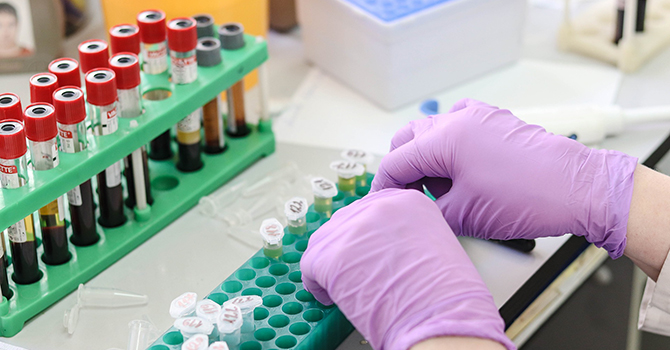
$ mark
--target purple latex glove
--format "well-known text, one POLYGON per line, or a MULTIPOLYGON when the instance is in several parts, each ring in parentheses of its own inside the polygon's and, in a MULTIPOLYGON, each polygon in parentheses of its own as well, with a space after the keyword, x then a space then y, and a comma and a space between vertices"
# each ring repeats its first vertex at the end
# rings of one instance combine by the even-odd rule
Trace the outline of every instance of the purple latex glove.
POLYGON ((423 183, 438 198, 437 203, 455 234, 487 239, 531 239, 548 236, 558 236, 568 233, 583 236, 590 242, 607 250, 612 258, 619 258, 623 253, 626 242, 626 232, 633 187, 633 175, 638 159, 615 151, 591 149, 573 140, 546 132, 542 127, 525 123, 509 112, 478 101, 466 99, 460 101, 447 113, 412 122, 396 134, 392 142, 392 150, 383 160, 372 184, 372 192, 387 188, 419 188, 423 183))
POLYGON ((509 349, 515 348, 504 332, 504 323, 499 314, 490 293, 455 236, 444 220, 438 207, 426 196, 414 190, 387 189, 367 196, 336 212, 333 217, 311 236, 308 247, 301 260, 302 284, 322 303, 328 305, 335 302, 343 313, 377 350, 406 350, 420 341, 439 336, 463 336, 490 339, 503 344, 509 349))

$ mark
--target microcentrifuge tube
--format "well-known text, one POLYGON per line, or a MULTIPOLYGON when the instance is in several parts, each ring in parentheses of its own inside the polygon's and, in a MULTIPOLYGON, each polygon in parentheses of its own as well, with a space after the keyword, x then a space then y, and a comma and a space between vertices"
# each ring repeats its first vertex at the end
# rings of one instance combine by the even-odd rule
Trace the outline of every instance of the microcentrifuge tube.
POLYGON ((278 170, 271 173, 245 189, 242 194, 245 197, 250 197, 265 193, 274 188, 283 184, 287 184, 289 185, 295 183, 302 175, 296 163, 294 162, 288 162, 278 170))
POLYGON ((134 320, 128 323, 129 330, 129 334, 128 341, 127 350, 144 350, 148 348, 151 344, 160 334, 156 328, 151 322, 144 320, 134 320))
POLYGON ((319 213, 325 214, 328 218, 332 215, 333 209, 333 198, 339 193, 334 183, 324 178, 316 177, 311 180, 313 193, 314 193, 314 210, 319 213))
POLYGON ((302 236, 306 233, 307 229, 306 215, 308 211, 308 205, 307 199, 300 197, 294 197, 285 203, 284 211, 288 221, 288 226, 289 232, 297 236, 302 236))
POLYGON ((228 210, 215 217, 225 223, 230 227, 243 226, 250 223, 255 219, 262 217, 271 212, 276 211, 284 204, 280 196, 267 195, 262 197, 261 197, 250 207, 246 209, 239 207, 232 210, 228 210))
POLYGON ((262 305, 262 297, 255 295, 251 295, 247 296, 241 296, 231 299, 227 301, 223 304, 224 307, 228 305, 235 305, 239 306, 242 314, 243 320, 243 324, 241 328, 241 333, 246 333, 253 332, 255 329, 253 313, 256 307, 262 305))
POLYGON ((230 346, 235 347, 240 343, 241 331, 241 327, 243 323, 242 315, 240 307, 236 305, 229 304, 222 307, 222 309, 217 319, 217 326, 219 333, 219 340, 224 341, 230 346))
POLYGON ((357 177, 365 173, 365 168, 360 164, 355 162, 347 161, 335 161, 330 163, 330 168, 338 173, 338 187, 339 191, 343 192, 349 195, 354 195, 356 188, 356 181, 357 177))
POLYGON ((195 316, 189 317, 184 317, 176 319, 173 324, 175 328, 177 328, 184 337, 185 338, 190 338, 197 334, 207 335, 211 334, 214 328, 213 324, 205 319, 195 316))
POLYGON ((345 160, 356 162, 364 166, 364 173, 356 177, 356 186, 361 187, 369 186, 367 179, 367 167, 371 164, 375 157, 370 153, 365 151, 354 149, 347 149, 342 152, 341 155, 345 160))
POLYGON ((284 229, 281 223, 275 218, 273 218, 264 220, 261 224, 260 231, 264 243, 263 250, 265 256, 271 259, 279 259, 283 253, 282 239, 284 235, 284 229))
POLYGON ((232 185, 220 193, 214 193, 200 198, 198 206, 199 212, 204 215, 211 217, 215 217, 220 211, 236 201, 239 197, 243 188, 247 185, 246 181, 243 181, 237 184, 232 185))
POLYGON ((226 342, 222 341, 218 341, 211 343, 207 349, 208 350, 229 350, 229 348, 226 342))
POLYGON ((195 310, 197 301, 197 294, 192 292, 186 292, 174 299, 171 303, 169 311, 170 315, 174 318, 178 318, 183 317, 190 314, 195 310))
POLYGON ((206 335, 202 334, 197 334, 187 339, 182 345, 181 348, 183 350, 207 350, 209 343, 209 339, 206 335))
MULTIPOLYGON (((216 324, 217 318, 221 311, 221 305, 209 299, 205 299, 197 302, 195 311, 197 316, 204 319, 213 324, 216 324)), ((214 339, 218 339, 218 331, 215 327, 210 334, 210 338, 214 339)))

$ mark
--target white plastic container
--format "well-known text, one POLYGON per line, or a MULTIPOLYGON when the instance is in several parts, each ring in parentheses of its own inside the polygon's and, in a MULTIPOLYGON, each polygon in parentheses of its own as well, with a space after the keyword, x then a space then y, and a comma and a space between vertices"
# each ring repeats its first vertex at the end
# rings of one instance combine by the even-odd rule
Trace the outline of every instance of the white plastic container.
POLYGON ((298 12, 307 59, 381 106, 387 109, 394 109, 406 104, 428 97, 432 94, 515 61, 520 55, 527 0, 297 0, 298 12), (385 5, 402 10, 401 6, 405 6, 405 13, 385 17, 385 5))

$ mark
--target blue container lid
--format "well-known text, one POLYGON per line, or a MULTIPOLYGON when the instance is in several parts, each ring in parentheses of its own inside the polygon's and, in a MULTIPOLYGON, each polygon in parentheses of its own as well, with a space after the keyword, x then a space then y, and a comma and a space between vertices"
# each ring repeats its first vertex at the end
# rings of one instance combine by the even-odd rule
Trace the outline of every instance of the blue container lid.
POLYGON ((390 22, 413 14, 427 9, 434 6, 447 2, 452 0, 345 0, 348 2, 357 7, 386 22, 390 22))

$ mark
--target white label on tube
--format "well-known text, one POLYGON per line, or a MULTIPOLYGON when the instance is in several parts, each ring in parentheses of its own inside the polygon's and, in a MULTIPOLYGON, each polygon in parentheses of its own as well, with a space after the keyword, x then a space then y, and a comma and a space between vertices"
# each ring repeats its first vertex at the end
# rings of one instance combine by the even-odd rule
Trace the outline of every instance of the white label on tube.
POLYGON ((82 199, 80 186, 77 186, 71 190, 67 192, 68 203, 71 205, 77 206, 81 206, 82 204, 82 199))
POLYGON ((302 218, 306 216, 308 209, 308 203, 306 199, 301 197, 294 197, 289 200, 285 205, 285 214, 288 219, 294 221, 302 218))
POLYGON ((145 73, 152 74, 158 74, 162 73, 166 71, 168 66, 167 63, 167 50, 166 41, 162 41, 164 42, 149 44, 143 43, 141 47, 142 51, 143 63, 142 67, 145 73))
POLYGON ((181 350, 206 350, 208 346, 209 342, 209 338, 203 334, 198 334, 185 341, 182 345, 181 350))
POLYGON ((196 334, 194 333, 203 334, 210 334, 214 327, 212 323, 200 317, 185 317, 177 319, 174 323, 174 327, 185 333, 196 334))
POLYGON ((229 304, 223 306, 220 314, 217 319, 217 326, 220 333, 228 334, 233 332, 240 328, 243 322, 242 318, 241 309, 236 305, 229 304))
POLYGON ((172 318, 178 318, 188 314, 194 310, 196 305, 197 294, 192 292, 186 292, 173 300, 171 303, 169 312, 172 318))
POLYGON ((205 319, 215 324, 217 317, 221 310, 221 306, 215 302, 209 299, 204 300, 200 301, 196 304, 196 315, 205 319))
POLYGON ((279 243, 282 239, 284 235, 284 229, 281 223, 275 218, 273 218, 264 220, 261 224, 260 232, 264 240, 270 244, 274 245, 279 243))
POLYGON ((109 188, 115 187, 121 184, 121 161, 118 161, 106 169, 105 172, 106 183, 109 188))
POLYGON ((197 64, 195 50, 185 53, 170 51, 172 76, 172 82, 176 84, 187 84, 197 80, 197 64))
POLYGON ((312 179, 312 188, 315 195, 321 198, 331 198, 337 195, 337 189, 334 183, 326 179, 319 177, 312 179))
POLYGON ((177 127, 178 131, 186 133, 193 132, 200 130, 200 109, 198 109, 191 113, 179 122, 178 121, 177 127))
POLYGON ((62 151, 68 153, 74 153, 76 152, 74 144, 74 135, 72 131, 66 130, 59 128, 59 133, 61 148, 62 151))
POLYGON ((208 350, 229 350, 229 348, 226 342, 224 341, 216 341, 218 342, 214 342, 209 346, 208 350))
POLYGON ((18 173, 18 169, 16 165, 14 160, 10 160, 0 159, 0 184, 2 188, 16 188, 20 187, 20 179, 18 173))
POLYGON ((338 173, 338 176, 345 179, 349 179, 353 177, 362 175, 366 171, 362 164, 356 162, 350 161, 335 161, 330 163, 330 168, 338 173))
POLYGON ((342 152, 341 155, 344 159, 357 162, 363 164, 368 164, 372 162, 373 158, 372 154, 366 152, 361 150, 353 149, 347 149, 342 152))
POLYGON ((230 304, 239 306, 243 314, 253 311, 254 309, 262 304, 262 298, 256 295, 250 295, 248 296, 243 296, 237 297, 225 302, 223 306, 230 304))
POLYGON ((27 241, 27 234, 24 220, 21 220, 7 229, 8 235, 10 241, 16 243, 23 243, 27 241))
POLYGON ((109 105, 100 107, 100 114, 102 135, 108 135, 113 133, 117 131, 118 127, 117 107, 117 103, 115 102, 109 105))

